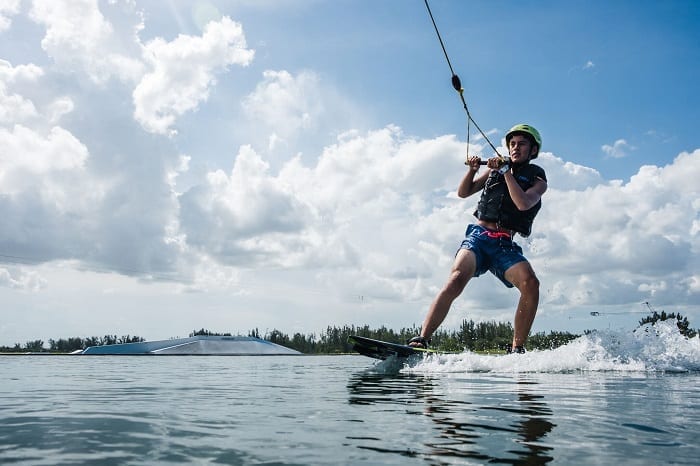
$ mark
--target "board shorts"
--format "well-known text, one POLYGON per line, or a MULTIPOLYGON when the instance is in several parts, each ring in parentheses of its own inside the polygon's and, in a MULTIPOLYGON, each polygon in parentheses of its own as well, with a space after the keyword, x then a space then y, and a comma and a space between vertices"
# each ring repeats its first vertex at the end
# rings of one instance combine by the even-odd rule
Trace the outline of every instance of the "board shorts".
POLYGON ((492 273, 509 288, 515 286, 507 280, 504 275, 509 268, 520 262, 527 261, 522 252, 522 248, 513 241, 511 236, 506 233, 492 231, 477 224, 470 224, 467 228, 464 239, 461 244, 460 249, 467 249, 474 253, 476 258, 476 269, 473 277, 477 277, 488 271, 492 273))

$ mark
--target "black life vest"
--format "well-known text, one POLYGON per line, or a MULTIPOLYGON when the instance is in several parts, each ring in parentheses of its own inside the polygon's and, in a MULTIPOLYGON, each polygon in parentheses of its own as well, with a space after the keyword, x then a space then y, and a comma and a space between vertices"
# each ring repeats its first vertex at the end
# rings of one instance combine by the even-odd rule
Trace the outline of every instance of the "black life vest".
MULTIPOLYGON (((510 195, 503 175, 496 170, 492 170, 486 182, 474 214, 478 219, 496 223, 502 228, 515 231, 526 237, 530 235, 533 221, 541 207, 541 199, 536 205, 525 211, 520 211, 515 205, 510 195)), ((546 182, 546 175, 542 168, 533 164, 528 163, 513 167, 513 174, 519 186, 525 191, 533 186, 539 177, 546 182)))

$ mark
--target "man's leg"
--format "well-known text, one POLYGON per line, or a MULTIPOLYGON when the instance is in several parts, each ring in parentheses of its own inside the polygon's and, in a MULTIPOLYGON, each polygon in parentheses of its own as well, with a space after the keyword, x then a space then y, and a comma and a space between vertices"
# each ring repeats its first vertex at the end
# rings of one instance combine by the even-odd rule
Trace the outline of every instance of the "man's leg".
POLYGON ((461 294, 469 280, 473 277, 476 269, 476 257, 474 253, 467 249, 460 249, 455 258, 448 280, 431 305, 428 313, 422 325, 421 336, 428 339, 440 325, 448 314, 452 302, 461 294))
POLYGON ((524 346, 526 340, 528 336, 537 311, 539 299, 539 281, 528 261, 524 261, 516 264, 509 268, 504 274, 505 278, 519 290, 521 295, 516 311, 514 319, 514 336, 512 344, 513 348, 517 346, 524 346))

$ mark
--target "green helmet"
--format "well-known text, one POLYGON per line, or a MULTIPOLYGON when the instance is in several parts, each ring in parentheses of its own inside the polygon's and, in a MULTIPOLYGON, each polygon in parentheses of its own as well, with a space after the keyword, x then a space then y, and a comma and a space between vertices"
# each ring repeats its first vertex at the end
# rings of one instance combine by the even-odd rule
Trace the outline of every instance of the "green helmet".
POLYGON ((525 124, 517 124, 510 129, 506 134, 505 138, 507 146, 511 137, 516 134, 521 134, 525 135, 529 137, 537 144, 538 148, 537 153, 531 157, 532 159, 536 158, 538 155, 542 145, 542 139, 539 132, 533 127, 529 125, 525 124))

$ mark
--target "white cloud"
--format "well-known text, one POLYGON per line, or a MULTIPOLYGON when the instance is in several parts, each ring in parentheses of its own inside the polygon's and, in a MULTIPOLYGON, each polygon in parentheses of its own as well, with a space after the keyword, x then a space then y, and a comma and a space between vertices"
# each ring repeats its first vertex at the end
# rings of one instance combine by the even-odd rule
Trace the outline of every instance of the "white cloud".
POLYGON ((0 123, 10 126, 16 124, 38 125, 43 127, 47 122, 49 126, 56 126, 63 116, 72 112, 74 108, 74 103, 72 99, 66 96, 49 96, 50 102, 42 102, 47 98, 47 94, 41 90, 41 81, 45 76, 45 70, 33 64, 13 66, 7 61, 0 59, 0 123), (20 93, 19 89, 31 95, 20 93), (34 98, 38 98, 39 102, 35 103, 34 98))
POLYGON ((663 167, 644 166, 628 183, 612 182, 593 186, 583 191, 552 190, 545 193, 544 206, 535 226, 536 234, 532 242, 533 256, 538 264, 542 264, 549 279, 568 289, 572 296, 583 293, 586 289, 592 293, 588 304, 602 304, 622 299, 630 301, 644 297, 642 292, 668 299, 677 296, 688 296, 696 293, 685 279, 694 269, 700 247, 697 233, 693 233, 693 224, 697 221, 700 210, 697 204, 698 191, 691 188, 700 174, 700 151, 679 154, 673 164, 663 167), (583 287, 573 279, 578 276, 596 278, 583 287))
POLYGON ((157 38, 144 45, 144 59, 150 70, 143 77, 133 92, 134 116, 147 131, 163 134, 170 132, 176 118, 186 112, 197 108, 199 103, 207 100, 210 87, 216 82, 215 73, 232 64, 247 66, 251 61, 255 52, 246 48, 246 43, 241 25, 227 17, 223 17, 220 21, 208 23, 201 37, 182 35, 170 42, 157 38))
MULTIPOLYGON (((459 201, 452 194, 459 180, 463 145, 450 136, 425 141, 406 138, 396 126, 366 133, 351 132, 340 136, 337 143, 326 148, 314 164, 306 167, 298 157, 287 162, 277 174, 249 146, 240 150, 231 176, 219 171, 210 173, 207 184, 182 195, 181 210, 188 241, 216 261, 229 266, 296 269, 302 274, 314 271, 315 283, 350 301, 361 295, 364 303, 383 301, 428 303, 446 275, 466 224, 471 222, 476 197, 459 201)), ((687 279, 700 247, 693 225, 698 221, 697 193, 687 189, 700 173, 700 151, 681 155, 667 167, 643 167, 628 183, 604 181, 595 170, 565 162, 552 154, 543 153, 541 162, 551 181, 540 216, 536 219, 533 238, 520 240, 543 282, 542 300, 544 312, 575 307, 635 303, 652 298, 662 300, 683 295, 680 301, 691 302, 697 295, 697 283, 687 279)), ((455 308, 469 309, 473 318, 492 318, 494 309, 511 306, 513 294, 489 278, 480 278, 483 286, 469 288, 455 308)))
POLYGON ((4 218, 0 225, 0 250, 2 254, 9 254, 29 259, 33 264, 64 257, 86 257, 86 251, 93 249, 102 241, 91 226, 100 208, 105 186, 90 175, 86 168, 89 155, 86 147, 72 134, 63 128, 55 127, 43 132, 16 124, 12 129, 0 128, 0 217, 4 218))
POLYGON ((25 98, 18 94, 8 94, 6 91, 4 86, 0 82, 0 124, 5 124, 17 121, 24 121, 37 115, 36 109, 32 101, 25 98))
MULTIPOLYGON (((337 144, 327 147, 314 165, 304 166, 298 157, 286 163, 276 175, 262 158, 248 147, 240 151, 231 176, 212 171, 206 186, 192 189, 180 200, 188 240, 227 265, 260 264, 271 266, 319 269, 321 280, 325 280, 325 269, 332 266, 332 276, 351 288, 342 292, 379 299, 391 294, 397 300, 427 299, 445 274, 465 226, 470 220, 476 199, 456 200, 452 194, 461 175, 452 168, 461 164, 462 145, 450 137, 419 141, 404 137, 398 128, 390 127, 363 135, 353 132, 340 136, 337 144), (324 253, 330 245, 334 253, 332 262, 324 253)), ((682 284, 698 242, 689 237, 697 217, 696 196, 681 187, 697 174, 699 153, 682 154, 674 164, 666 167, 645 167, 626 184, 604 181, 596 171, 566 162, 545 152, 540 163, 547 169, 551 184, 532 239, 522 240, 549 291, 543 299, 552 304, 588 305, 625 300, 637 301, 640 294, 693 293, 691 283, 682 284), (641 198, 639 193, 653 190, 653 194, 641 198)), ((493 303, 506 298, 508 291, 497 288, 490 291, 493 303)))
POLYGON ((304 210, 305 206, 288 191, 282 182, 269 173, 269 166, 248 146, 241 148, 230 176, 220 170, 209 173, 205 184, 191 189, 180 197, 181 211, 181 226, 187 238, 188 244, 226 264, 241 265, 257 261, 279 264, 285 263, 288 257, 280 247, 285 243, 304 243, 303 231, 308 213, 304 210))
POLYGON ((10 176, 11 172, 18 171, 34 174, 43 174, 53 171, 69 170, 82 168, 87 158, 87 148, 80 143, 72 134, 60 127, 54 127, 45 138, 28 128, 17 125, 10 131, 0 127, 0 140, 3 150, 0 154, 0 180, 4 179, 0 186, 5 186, 21 182, 22 176, 10 176))
POLYGON ((73 100, 67 97, 58 97, 52 102, 48 105, 46 109, 48 121, 52 124, 57 124, 62 117, 67 114, 71 113, 75 109, 73 100))
POLYGON ((20 81, 28 81, 32 82, 35 81, 44 74, 43 70, 39 67, 32 64, 13 67, 10 62, 0 59, 0 80, 5 83, 14 83, 20 81))
MULTIPOLYGON (((101 5, 112 13, 108 22, 93 2, 34 2, 31 18, 47 27, 42 47, 54 58, 55 66, 44 69, 32 64, 15 66, 0 59, 0 157, 0 253, 8 251, 40 263, 57 259, 77 259, 87 268, 141 276, 153 273, 165 278, 182 262, 189 262, 188 247, 179 229, 175 178, 188 169, 166 140, 155 140, 133 124, 131 111, 122 104, 129 86, 115 85, 108 88, 104 85, 112 77, 141 78, 141 47, 134 32, 141 27, 140 16, 124 4, 101 5), (85 73, 90 79, 76 86, 74 80, 64 80, 65 72, 73 76, 85 73), (135 54, 136 73, 124 73, 123 63, 132 61, 128 54, 135 54), (70 21, 90 23, 80 28, 70 21), (76 112, 72 119, 64 116, 76 112)), ((195 94, 213 83, 213 70, 230 64, 247 62, 253 53, 240 48, 245 46, 240 26, 225 18, 220 23, 211 23, 201 38, 182 36, 169 44, 157 39, 142 49, 158 43, 161 48, 152 49, 156 66, 184 59, 182 66, 191 69, 192 75, 170 76, 171 67, 162 65, 164 79, 171 79, 170 87, 157 90, 167 94, 174 91, 187 98, 188 92, 195 94)), ((187 280, 190 274, 183 266, 178 273, 178 279, 187 280)), ((158 99, 158 94, 155 90, 144 98, 158 99)), ((187 109, 174 102, 175 113, 187 109)))
POLYGON ((602 150, 608 156, 612 158, 622 158, 627 156, 630 151, 636 150, 636 147, 631 145, 624 139, 618 139, 611 145, 606 144, 602 146, 602 150))
POLYGON ((15 86, 35 82, 44 74, 41 68, 33 64, 27 65, 21 65, 14 67, 7 61, 0 59, 0 124, 5 124, 14 122, 25 121, 38 115, 33 101, 11 90, 15 86))
MULTIPOLYGON (((340 136, 337 143, 325 149, 314 165, 304 166, 298 157, 291 160, 276 174, 262 157, 247 146, 240 149, 230 174, 219 170, 209 172, 205 182, 179 196, 179 205, 170 205, 168 216, 176 215, 182 242, 178 250, 184 267, 195 265, 198 285, 215 290, 227 287, 260 299, 263 292, 255 283, 274 270, 287 270, 303 289, 322 288, 327 296, 339 296, 347 302, 361 298, 363 312, 369 312, 381 303, 409 306, 414 312, 404 318, 417 322, 445 277, 465 225, 469 222, 476 198, 458 201, 451 194, 459 180, 463 145, 450 136, 421 141, 405 137, 395 126, 362 134, 353 132, 340 136)), ((556 174, 573 179, 578 172, 592 183, 588 188, 578 185, 550 187, 531 239, 521 241, 543 284, 541 314, 574 307, 634 303, 647 299, 693 302, 698 297, 697 270, 693 271, 700 245, 693 224, 699 220, 698 192, 688 188, 700 174, 700 150, 679 155, 673 163, 663 167, 644 166, 628 183, 601 181, 597 172, 571 166, 554 155, 543 154, 541 162, 552 180, 556 174)), ((489 277, 482 277, 479 286, 469 286, 449 319, 494 318, 494 311, 507 309, 513 303, 514 294, 489 277)), ((138 225, 146 210, 118 217, 115 224, 138 225)), ((54 168, 78 169, 83 159, 77 156, 63 161, 56 159, 54 168)), ((109 268, 127 273, 116 259, 116 255, 105 257, 109 268)), ((141 253, 159 248, 157 233, 141 253)), ((20 280, 5 277, 3 285, 16 287, 20 280)), ((146 238, 141 234, 128 240, 131 245, 146 238)), ((92 229, 90 234, 104 235, 105 229, 92 229)), ((95 215, 86 210, 78 215, 95 215)), ((269 284, 277 290, 284 285, 269 284)))
POLYGON ((562 159, 550 153, 542 152, 534 162, 544 168, 546 172, 548 180, 548 187, 551 189, 574 190, 583 190, 601 184, 605 181, 597 170, 570 162, 562 159))
POLYGON ((15 15, 19 12, 20 0, 0 0, 0 32, 4 31, 10 27, 12 22, 11 17, 15 15))
POLYGON ((0 287, 7 287, 12 289, 29 291, 30 292, 36 292, 44 289, 47 285, 47 281, 34 271, 28 270, 24 270, 13 267, 10 268, 0 267, 0 287))
POLYGON ((327 141, 329 137, 338 134, 339 128, 365 128, 365 111, 358 110, 357 106, 331 86, 323 82, 318 74, 309 70, 303 70, 296 74, 283 70, 277 71, 268 70, 263 73, 263 78, 251 93, 244 97, 241 104, 244 118, 239 124, 239 131, 253 147, 263 152, 274 169, 278 169, 288 160, 291 154, 301 153, 305 162, 311 162, 318 154, 320 146, 308 142, 327 141))
MULTIPOLYGON (((18 125, 9 130, 0 127, 0 145, 3 149, 0 153, 0 196, 4 196, 3 206, 7 208, 3 230, 19 232, 31 230, 47 221, 41 215, 49 213, 52 220, 63 222, 72 216, 76 221, 91 213, 96 201, 100 198, 103 189, 85 172, 85 166, 88 156, 87 148, 69 132, 59 127, 54 127, 44 135, 29 128, 18 125), (32 209, 37 209, 36 217, 26 216, 32 209)), ((38 236, 30 239, 39 245, 51 242, 51 238, 46 236, 46 230, 39 228, 34 231, 38 236)), ((14 241, 24 242, 30 240, 21 236, 10 238, 14 241)))
MULTIPOLYGON (((137 33, 142 27, 142 19, 137 12, 131 11, 129 20, 125 26, 125 31, 115 31, 115 24, 106 19, 100 10, 97 0, 33 0, 29 18, 46 27, 46 33, 41 43, 42 47, 59 68, 69 72, 84 71, 93 82, 103 84, 114 76, 124 81, 133 82, 142 74, 142 63, 132 56, 138 49, 137 33)), ((129 10, 128 4, 124 4, 125 9, 129 10)))
POLYGON ((173 126, 180 115, 196 109, 199 103, 207 100, 211 86, 216 83, 215 74, 233 64, 247 66, 255 53, 247 48, 241 25, 226 17, 207 23, 201 36, 180 35, 170 42, 158 36, 143 45, 138 34, 145 27, 143 13, 130 3, 109 6, 110 18, 105 17, 96 0, 50 0, 37 0, 31 5, 30 18, 47 28, 41 46, 53 60, 58 70, 68 73, 85 73, 93 83, 103 87, 112 77, 130 85, 135 85, 132 96, 134 108, 133 116, 147 131, 162 134, 174 134, 173 126))
POLYGON ((304 71, 295 76, 286 71, 274 71, 268 70, 263 73, 263 80, 250 95, 245 98, 242 104, 246 112, 252 120, 263 124, 277 136, 284 138, 319 124, 319 120, 322 116, 324 108, 319 89, 319 80, 315 73, 308 71, 304 71))

